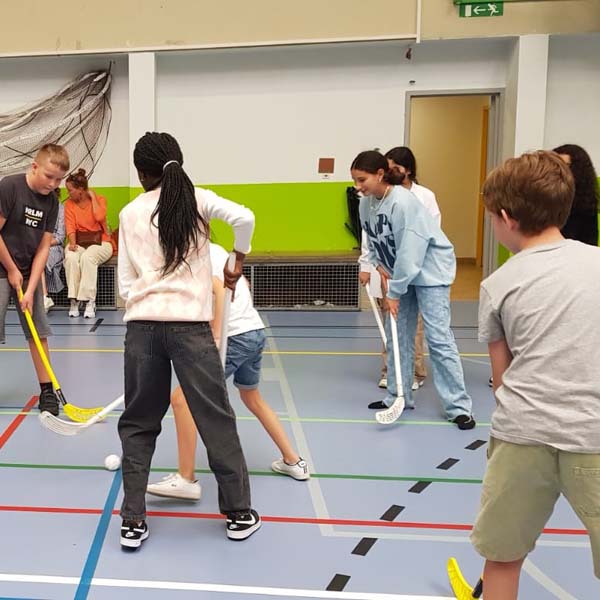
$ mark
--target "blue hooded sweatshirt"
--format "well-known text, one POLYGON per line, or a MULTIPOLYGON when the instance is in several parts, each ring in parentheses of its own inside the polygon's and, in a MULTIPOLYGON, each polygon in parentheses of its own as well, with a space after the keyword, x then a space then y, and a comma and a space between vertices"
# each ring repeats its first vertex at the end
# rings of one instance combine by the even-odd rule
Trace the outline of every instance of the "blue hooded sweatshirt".
POLYGON ((434 286, 447 286, 453 283, 456 271, 456 262, 453 246, 424 205, 409 191, 401 186, 393 186, 383 201, 373 196, 364 196, 361 200, 359 208, 361 224, 367 235, 369 251, 369 261, 375 265, 380 265, 391 275, 387 296, 392 299, 398 299, 406 293, 409 285, 429 287, 434 286))

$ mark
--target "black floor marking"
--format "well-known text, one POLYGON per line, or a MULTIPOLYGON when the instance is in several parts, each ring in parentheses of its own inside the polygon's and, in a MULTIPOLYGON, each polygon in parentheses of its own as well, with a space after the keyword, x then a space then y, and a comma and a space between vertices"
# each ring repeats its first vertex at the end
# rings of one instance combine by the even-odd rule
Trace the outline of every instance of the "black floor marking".
POLYGON ((457 463, 459 462, 459 459, 453 458, 449 458, 443 462, 435 468, 442 470, 447 470, 449 469, 457 463))
POLYGON ((345 587, 350 579, 350 576, 341 574, 336 574, 331 581, 327 587, 325 591, 342 591, 345 587))
POLYGON ((405 506, 392 505, 380 518, 380 520, 388 521, 392 521, 404 510, 405 506))
POLYGON ((352 554, 361 556, 365 556, 373 546, 377 540, 377 538, 362 538, 360 542, 357 545, 352 552, 352 554))
POLYGON ((432 482, 424 481, 419 481, 413 486, 409 489, 409 492, 414 493, 420 493, 428 487, 431 483, 432 482))
POLYGON ((103 318, 99 318, 90 329, 89 331, 91 332, 95 332, 104 320, 103 318))
POLYGON ((466 446, 465 450, 466 449, 471 450, 476 450, 487 443, 487 441, 481 440, 477 440, 466 446))

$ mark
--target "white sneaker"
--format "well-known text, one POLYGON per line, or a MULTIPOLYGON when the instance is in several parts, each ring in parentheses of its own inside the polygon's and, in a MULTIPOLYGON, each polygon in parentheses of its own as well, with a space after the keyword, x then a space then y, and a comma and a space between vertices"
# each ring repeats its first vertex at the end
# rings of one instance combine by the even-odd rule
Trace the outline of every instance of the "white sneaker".
POLYGON ((387 376, 382 376, 379 381, 378 386, 378 387, 383 389, 387 389, 387 376))
POLYGON ((282 459, 275 460, 272 464, 271 467, 273 471, 289 476, 297 480, 309 480, 310 475, 306 461, 305 462, 301 457, 298 462, 292 465, 288 464, 282 459))
POLYGON ((95 318, 96 314, 95 307, 96 309, 95 302, 96 301, 90 300, 87 303, 84 314, 84 318, 95 318))
POLYGON ((80 316, 79 305, 79 301, 71 298, 70 302, 69 317, 78 317, 80 316))
POLYGON ((412 391, 418 391, 424 384, 424 380, 422 380, 414 379, 413 382, 412 387, 412 391))
POLYGON ((46 314, 54 305, 53 299, 48 296, 45 296, 44 299, 44 307, 46 314))
POLYGON ((147 489, 147 493, 157 496, 176 498, 197 501, 201 498, 201 487, 198 481, 190 481, 184 478, 178 473, 174 473, 164 477, 159 482, 148 484, 147 489))
POLYGON ((398 420, 402 413, 405 407, 405 401, 403 396, 398 396, 394 402, 390 407, 385 410, 378 411, 375 415, 376 420, 381 424, 389 424, 393 423, 398 420))

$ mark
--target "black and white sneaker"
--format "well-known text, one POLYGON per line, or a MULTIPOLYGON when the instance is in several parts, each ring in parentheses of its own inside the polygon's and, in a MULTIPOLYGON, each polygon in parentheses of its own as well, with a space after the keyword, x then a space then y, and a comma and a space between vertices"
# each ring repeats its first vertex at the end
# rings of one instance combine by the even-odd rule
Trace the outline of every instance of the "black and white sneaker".
POLYGON ((39 398, 39 408, 40 412, 48 412, 55 416, 59 416, 59 403, 58 399, 55 394, 52 390, 45 390, 40 393, 39 398))
POLYGON ((476 422, 472 416, 463 414, 456 417, 453 421, 458 427, 461 430, 468 430, 472 429, 476 426, 476 422))
POLYGON ((261 521, 260 517, 256 511, 252 509, 249 510, 227 513, 227 537, 230 539, 240 541, 246 539, 261 527, 261 521))
POLYGON ((135 549, 140 547, 142 542, 147 539, 149 534, 148 527, 145 521, 142 521, 139 525, 136 521, 124 520, 121 527, 121 546, 127 548, 135 549))

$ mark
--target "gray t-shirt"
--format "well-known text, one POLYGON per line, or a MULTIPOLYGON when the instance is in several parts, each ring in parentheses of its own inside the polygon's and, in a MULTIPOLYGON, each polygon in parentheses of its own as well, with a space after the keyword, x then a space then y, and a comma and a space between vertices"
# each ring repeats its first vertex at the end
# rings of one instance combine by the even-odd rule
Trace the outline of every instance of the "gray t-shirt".
MULTIPOLYGON (((13 260, 25 278, 29 278, 33 260, 45 232, 53 233, 58 213, 58 201, 54 192, 47 195, 37 193, 29 188, 24 174, 5 176, 0 182, 0 214, 6 219, 6 223, 0 232, 13 260)), ((0 262, 0 278, 7 278, 7 272, 0 262)))
POLYGON ((496 391, 497 407, 492 418, 491 436, 516 444, 545 445, 569 452, 600 453, 600 249, 571 239, 520 251, 481 284, 479 315, 479 340, 487 343, 505 339, 514 359, 504 374, 502 386, 496 391))

